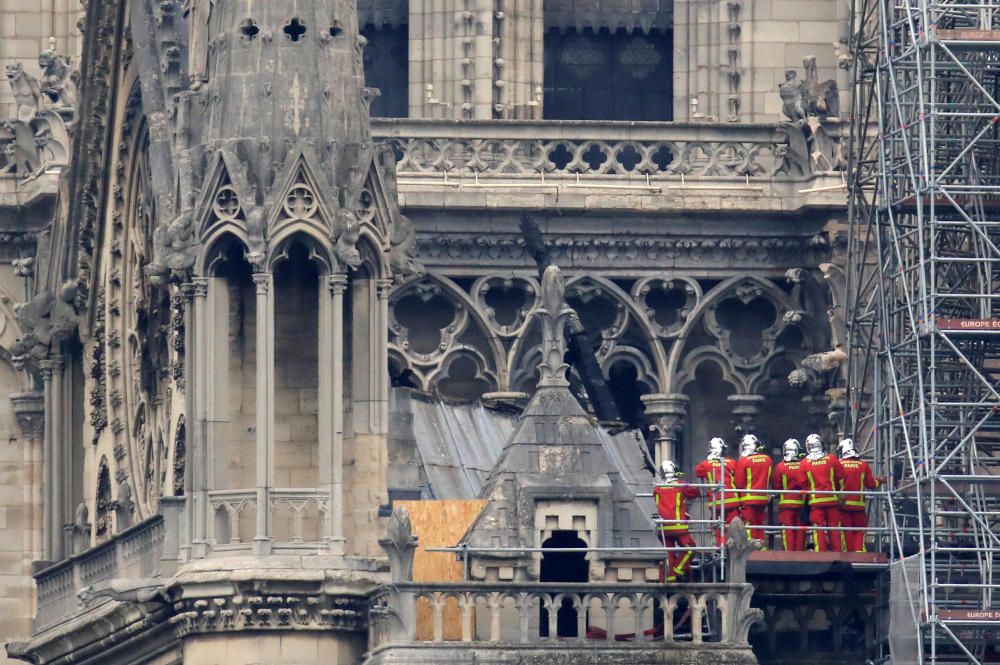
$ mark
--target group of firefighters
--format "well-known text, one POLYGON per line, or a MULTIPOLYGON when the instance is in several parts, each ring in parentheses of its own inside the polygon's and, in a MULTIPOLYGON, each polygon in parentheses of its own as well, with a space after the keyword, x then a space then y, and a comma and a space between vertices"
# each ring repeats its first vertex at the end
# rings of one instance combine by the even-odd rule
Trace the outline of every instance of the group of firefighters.
MULTIPOLYGON (((725 456, 726 443, 717 437, 710 440, 708 457, 696 466, 694 474, 708 486, 707 501, 714 518, 728 524, 738 515, 747 526, 750 537, 763 540, 767 509, 772 494, 777 495, 778 520, 783 548, 787 551, 805 551, 806 530, 812 530, 816 551, 865 552, 865 531, 867 520, 864 492, 875 490, 881 483, 864 460, 860 459, 851 438, 839 442, 839 457, 827 453, 818 434, 807 436, 803 455, 798 439, 788 439, 783 445, 783 459, 776 466, 755 435, 743 435, 739 461, 725 456)), ((686 500, 700 496, 699 489, 683 482, 674 462, 667 460, 661 464, 662 478, 653 491, 659 517, 658 528, 660 541, 669 549, 667 582, 675 581, 687 574, 696 544, 690 534, 686 500)), ((717 545, 723 545, 725 536, 722 529, 717 529, 717 545)))

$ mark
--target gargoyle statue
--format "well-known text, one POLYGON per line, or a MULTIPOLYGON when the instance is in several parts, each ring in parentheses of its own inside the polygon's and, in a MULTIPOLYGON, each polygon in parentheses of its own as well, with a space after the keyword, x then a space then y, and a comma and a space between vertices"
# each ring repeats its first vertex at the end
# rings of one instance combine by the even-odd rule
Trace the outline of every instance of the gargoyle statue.
POLYGON ((5 66, 6 76, 11 87, 17 110, 17 120, 29 124, 41 109, 41 87, 38 80, 23 70, 23 63, 15 62, 5 66))
POLYGON ((70 67, 68 59, 50 48, 39 54, 38 63, 42 71, 42 77, 40 81, 41 90, 49 99, 54 108, 75 108, 77 101, 77 83, 78 73, 70 67))
POLYGON ((153 261, 145 267, 146 274, 150 277, 151 283, 161 288, 166 287, 171 273, 183 273, 193 266, 198 250, 196 235, 190 212, 183 212, 167 224, 158 226, 153 234, 154 256, 153 261))
POLYGON ((335 242, 334 253, 343 265, 353 270, 361 266, 362 260, 360 253, 355 245, 360 237, 360 226, 355 214, 344 208, 339 208, 335 214, 335 242))
POLYGON ((416 274, 422 274, 424 270, 423 266, 417 257, 416 238, 416 233, 412 223, 404 214, 400 213, 395 216, 390 237, 389 261, 394 274, 405 277, 416 274))

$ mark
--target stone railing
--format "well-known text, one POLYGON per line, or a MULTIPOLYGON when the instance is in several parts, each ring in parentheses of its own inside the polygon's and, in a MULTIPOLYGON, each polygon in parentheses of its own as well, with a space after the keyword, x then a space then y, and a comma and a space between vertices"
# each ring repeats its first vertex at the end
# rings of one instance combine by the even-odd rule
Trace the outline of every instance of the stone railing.
POLYGON ((461 643, 476 645, 534 646, 546 643, 593 645, 602 642, 644 644, 659 649, 664 644, 716 644, 737 647, 745 646, 750 625, 759 617, 749 606, 753 588, 748 584, 680 584, 664 585, 519 583, 398 583, 374 598, 371 613, 371 648, 375 650, 390 645, 425 646, 461 643))
POLYGON ((44 569, 35 575, 38 605, 34 631, 39 632, 83 610, 85 605, 78 595, 81 589, 93 588, 117 578, 141 579, 158 577, 162 574, 161 563, 164 557, 165 526, 163 516, 157 515, 135 525, 101 544, 44 569))
MULTIPOLYGON (((326 526, 329 507, 329 493, 321 490, 296 488, 273 488, 267 491, 273 531, 270 535, 275 546, 308 547, 322 546, 327 540, 326 526)), ((250 549, 254 533, 258 500, 256 489, 239 489, 235 490, 217 490, 208 492, 209 504, 213 518, 209 527, 209 540, 216 549, 231 550, 250 549)))
MULTIPOLYGON (((430 176, 494 176, 519 177, 605 175, 609 176, 746 179, 800 178, 814 171, 835 170, 828 161, 814 169, 808 164, 810 156, 800 154, 811 139, 796 136, 790 141, 789 128, 775 125, 621 122, 395 120, 381 119, 373 120, 373 134, 389 143, 396 152, 399 178, 430 176)), ((839 151, 838 132, 824 133, 823 149, 839 151)))

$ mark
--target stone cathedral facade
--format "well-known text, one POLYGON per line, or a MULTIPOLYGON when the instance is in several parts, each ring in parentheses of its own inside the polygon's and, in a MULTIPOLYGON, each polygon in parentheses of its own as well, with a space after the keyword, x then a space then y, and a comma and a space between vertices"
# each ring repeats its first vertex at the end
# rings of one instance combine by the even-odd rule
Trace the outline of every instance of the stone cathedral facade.
MULTIPOLYGON (((833 437, 843 405, 845 170, 848 6, 835 0, 409 0, 89 0, 83 3, 0 0, 0 55, 10 87, 0 90, 0 396, 0 632, 10 662, 306 665, 314 663, 449 662, 439 651, 392 651, 406 636, 407 607, 423 592, 405 575, 413 542, 396 501, 481 499, 493 501, 468 537, 484 546, 537 546, 556 529, 609 549, 656 545, 636 503, 652 479, 640 470, 668 457, 690 472, 710 436, 755 432, 772 447, 814 430, 833 437), (560 306, 574 309, 596 362, 596 377, 570 367, 565 387, 545 383, 560 306), (547 445, 575 471, 561 495, 515 509, 559 474, 535 448, 547 445), (540 277, 524 220, 536 225, 561 277, 540 277), (613 397, 615 418, 601 422, 587 388, 597 379, 613 397)), ((747 640, 749 588, 736 578, 727 586, 687 590, 689 602, 726 626, 713 647, 698 629, 679 650, 608 649, 608 657, 646 662, 778 662, 820 649, 839 663, 853 647, 848 627, 864 620, 864 601, 838 613, 809 600, 809 581, 790 602, 780 580, 754 581, 767 615, 747 640)), ((467 662, 564 662, 536 644, 539 605, 479 607, 485 592, 465 590, 467 662), (520 640, 507 637, 503 613, 522 613, 520 640)), ((655 557, 638 553, 593 556, 586 576, 606 590, 605 622, 655 578, 655 557)), ((538 556, 522 554, 507 560, 476 556, 467 570, 484 585, 538 582, 538 556)), ((645 607, 653 617, 680 602, 664 597, 645 607)), ((646 610, 630 605, 636 627, 646 610)))

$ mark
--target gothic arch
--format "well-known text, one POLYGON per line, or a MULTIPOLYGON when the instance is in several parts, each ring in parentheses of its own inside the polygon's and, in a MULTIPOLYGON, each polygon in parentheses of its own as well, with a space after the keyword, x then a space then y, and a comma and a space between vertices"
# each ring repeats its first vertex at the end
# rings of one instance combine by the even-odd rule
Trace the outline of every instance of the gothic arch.
POLYGON ((770 357, 779 352, 777 340, 781 333, 794 323, 785 319, 785 314, 800 309, 793 299, 772 282, 752 275, 742 275, 730 278, 717 285, 701 298, 689 315, 670 350, 666 371, 665 392, 674 392, 680 389, 679 381, 682 366, 688 366, 684 357, 697 351, 688 347, 688 341, 698 325, 703 325, 706 331, 715 341, 716 348, 726 360, 725 366, 733 377, 740 376, 739 382, 745 390, 749 389, 747 375, 755 373, 770 357), (762 299, 772 304, 775 310, 773 320, 763 332, 762 346, 758 356, 747 358, 734 353, 728 333, 718 321, 717 307, 729 298, 747 302, 756 299, 762 299))
POLYGON ((412 277, 396 287, 390 295, 390 348, 396 356, 406 362, 406 367, 417 376, 422 388, 428 391, 441 376, 447 377, 446 366, 451 364, 450 357, 455 354, 476 358, 477 372, 494 381, 497 389, 506 385, 508 376, 503 345, 476 304, 466 292, 446 277, 429 273, 422 276, 412 277), (429 353, 418 353, 408 347, 408 329, 397 317, 396 306, 424 284, 431 286, 418 296, 428 300, 440 296, 451 300, 455 310, 451 320, 440 330, 437 348, 429 353), (487 348, 482 350, 461 341, 465 334, 473 331, 482 335, 487 348))

